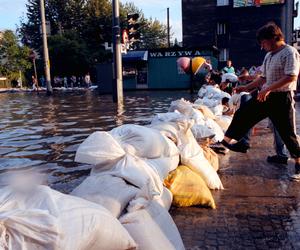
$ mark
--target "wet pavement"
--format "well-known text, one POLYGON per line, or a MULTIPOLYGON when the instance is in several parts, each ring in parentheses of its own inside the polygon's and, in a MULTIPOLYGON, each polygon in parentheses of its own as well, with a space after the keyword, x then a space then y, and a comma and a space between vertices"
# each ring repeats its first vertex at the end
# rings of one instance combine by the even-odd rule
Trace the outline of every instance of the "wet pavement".
POLYGON ((223 156, 219 154, 220 164, 219 174, 226 190, 212 192, 218 209, 214 210, 196 207, 184 208, 171 208, 171 214, 180 232, 187 249, 300 249, 300 182, 291 182, 288 177, 294 172, 294 162, 290 159, 288 165, 266 163, 267 156, 275 154, 272 145, 272 134, 267 127, 267 122, 263 121, 256 126, 255 133, 251 139, 251 149, 245 154, 230 152, 223 156))
MULTIPOLYGON (((92 132, 102 130, 106 131, 125 123, 148 124, 155 113, 166 112, 172 100, 183 97, 192 101, 194 97, 185 92, 151 92, 125 93, 125 108, 119 109, 112 102, 110 96, 99 96, 95 93, 78 91, 69 93, 57 93, 52 97, 27 93, 7 94, 0 94, 0 184, 7 171, 26 169, 35 169, 46 174, 48 183, 52 188, 68 193, 76 186, 89 174, 90 166, 82 164, 74 163, 75 152, 81 142, 92 132)), ((293 172, 293 162, 289 160, 289 165, 273 165, 266 162, 266 157, 274 153, 272 145, 272 135, 267 127, 267 123, 264 121, 255 128, 255 133, 252 137, 252 147, 247 154, 242 154, 231 152, 224 156, 220 155, 220 169, 219 174, 226 190, 212 192, 218 209, 214 210, 199 207, 181 208, 172 208, 171 213, 187 249, 300 249, 300 196, 299 191, 300 183, 290 181, 289 177, 293 172)), ((300 105, 298 101, 296 110, 300 110, 300 105)), ((300 126, 299 115, 296 123, 300 126)))

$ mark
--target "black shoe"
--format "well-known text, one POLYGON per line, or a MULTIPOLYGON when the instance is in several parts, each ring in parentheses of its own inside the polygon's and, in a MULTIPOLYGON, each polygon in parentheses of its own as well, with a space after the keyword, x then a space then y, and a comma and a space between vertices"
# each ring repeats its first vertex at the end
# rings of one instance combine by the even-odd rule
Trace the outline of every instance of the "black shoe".
POLYGON ((281 156, 277 155, 272 155, 274 156, 268 156, 267 158, 267 162, 271 163, 286 164, 287 166, 288 162, 288 157, 281 156))
POLYGON ((220 142, 226 147, 232 151, 237 152, 246 153, 247 151, 250 147, 250 145, 243 140, 241 140, 234 144, 230 144, 223 140, 220 142))

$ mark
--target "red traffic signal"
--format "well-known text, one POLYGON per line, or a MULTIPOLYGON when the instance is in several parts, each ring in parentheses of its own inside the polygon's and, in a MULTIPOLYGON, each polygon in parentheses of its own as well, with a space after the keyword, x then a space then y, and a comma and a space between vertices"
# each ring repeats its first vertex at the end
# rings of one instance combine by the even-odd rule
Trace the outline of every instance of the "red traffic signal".
POLYGON ((139 14, 137 13, 133 13, 135 14, 128 14, 127 16, 127 20, 128 24, 132 24, 136 23, 139 17, 139 14))

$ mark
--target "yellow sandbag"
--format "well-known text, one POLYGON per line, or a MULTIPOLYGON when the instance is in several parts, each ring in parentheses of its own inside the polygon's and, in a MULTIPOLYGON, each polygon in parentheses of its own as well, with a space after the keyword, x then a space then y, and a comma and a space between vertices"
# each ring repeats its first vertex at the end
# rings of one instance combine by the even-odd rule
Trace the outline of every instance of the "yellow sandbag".
POLYGON ((217 124, 221 127, 223 131, 227 131, 228 127, 229 127, 230 123, 229 123, 224 120, 220 118, 216 118, 215 120, 217 124))
POLYGON ((214 200, 211 193, 203 179, 198 174, 194 172, 189 168, 183 165, 179 165, 176 170, 172 171, 164 181, 165 186, 172 192, 173 196, 173 200, 172 204, 176 206, 181 207, 199 205, 210 207, 214 209, 216 208, 214 200))
POLYGON ((216 171, 218 171, 219 167, 219 161, 217 153, 213 151, 210 147, 206 146, 202 146, 203 152, 205 157, 209 162, 215 170, 216 171))

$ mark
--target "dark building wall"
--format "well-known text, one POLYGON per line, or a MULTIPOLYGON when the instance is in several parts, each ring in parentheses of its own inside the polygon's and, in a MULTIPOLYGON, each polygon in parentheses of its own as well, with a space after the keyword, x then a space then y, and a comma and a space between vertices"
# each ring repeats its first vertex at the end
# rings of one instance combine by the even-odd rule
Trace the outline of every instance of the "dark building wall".
POLYGON ((258 7, 249 7, 233 8, 233 0, 229 0, 229 5, 225 6, 217 6, 217 0, 182 0, 183 36, 183 43, 185 47, 206 46, 216 45, 219 49, 224 48, 229 48, 229 56, 237 68, 244 67, 249 67, 252 65, 260 65, 264 59, 265 52, 260 50, 260 48, 256 41, 256 32, 258 28, 270 21, 273 21, 282 28, 289 43, 291 41, 293 26, 293 13, 294 5, 293 0, 286 0, 286 4, 277 4, 258 7), (227 31, 225 35, 216 35, 217 22, 222 23, 226 23, 227 27, 227 31))

